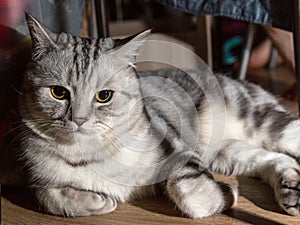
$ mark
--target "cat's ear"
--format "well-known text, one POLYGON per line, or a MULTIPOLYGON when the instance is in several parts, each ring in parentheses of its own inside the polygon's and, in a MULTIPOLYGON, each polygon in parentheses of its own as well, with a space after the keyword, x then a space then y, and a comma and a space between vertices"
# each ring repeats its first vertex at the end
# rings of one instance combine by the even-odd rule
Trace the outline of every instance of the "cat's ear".
POLYGON ((121 57, 127 64, 132 65, 135 63, 136 57, 137 57, 142 46, 149 36, 151 32, 151 30, 147 30, 145 31, 128 37, 124 39, 119 39, 115 40, 115 47, 118 47, 117 51, 118 57, 121 57))
POLYGON ((32 42, 32 47, 33 53, 32 55, 33 59, 37 60, 45 53, 52 49, 57 49, 58 47, 55 43, 56 38, 56 34, 52 32, 45 27, 35 18, 31 15, 27 13, 25 13, 25 15, 28 27, 32 42))

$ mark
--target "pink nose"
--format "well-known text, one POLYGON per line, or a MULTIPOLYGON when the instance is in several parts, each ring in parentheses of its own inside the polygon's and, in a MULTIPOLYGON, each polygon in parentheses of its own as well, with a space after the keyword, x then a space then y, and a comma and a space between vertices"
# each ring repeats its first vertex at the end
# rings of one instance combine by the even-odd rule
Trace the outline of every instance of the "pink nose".
POLYGON ((74 118, 73 121, 74 122, 79 126, 80 126, 87 121, 87 118, 74 118))

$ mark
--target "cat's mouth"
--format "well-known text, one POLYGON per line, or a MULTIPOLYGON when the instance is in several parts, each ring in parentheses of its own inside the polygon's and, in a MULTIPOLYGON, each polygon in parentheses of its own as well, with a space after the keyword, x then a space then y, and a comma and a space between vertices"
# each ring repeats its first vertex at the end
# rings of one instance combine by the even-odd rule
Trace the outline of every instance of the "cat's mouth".
POLYGON ((71 131, 70 132, 70 133, 75 134, 80 134, 89 135, 93 133, 93 132, 87 130, 81 127, 78 127, 78 128, 71 131))

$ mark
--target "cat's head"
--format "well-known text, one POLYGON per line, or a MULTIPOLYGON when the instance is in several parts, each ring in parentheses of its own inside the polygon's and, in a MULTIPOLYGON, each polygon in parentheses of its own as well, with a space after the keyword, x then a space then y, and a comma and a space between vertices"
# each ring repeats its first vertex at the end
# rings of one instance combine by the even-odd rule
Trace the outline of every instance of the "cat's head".
POLYGON ((143 109, 139 84, 133 65, 140 48, 151 31, 146 31, 136 36, 120 47, 116 47, 117 42, 111 38, 90 39, 79 37, 64 33, 57 34, 48 30, 33 17, 27 14, 26 17, 32 41, 32 59, 24 78, 22 92, 19 99, 20 110, 22 118, 26 125, 36 133, 45 138, 50 138, 60 142, 66 142, 73 141, 75 137, 87 136, 96 132, 100 134, 128 122, 129 113, 134 121, 143 109))

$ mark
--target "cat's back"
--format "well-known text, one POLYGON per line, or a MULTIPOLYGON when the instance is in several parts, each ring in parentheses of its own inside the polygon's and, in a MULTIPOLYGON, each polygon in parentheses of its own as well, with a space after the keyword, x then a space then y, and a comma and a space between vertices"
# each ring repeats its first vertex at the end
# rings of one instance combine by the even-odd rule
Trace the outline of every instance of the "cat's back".
POLYGON ((151 121, 151 124, 157 124, 158 129, 163 133, 169 131, 169 134, 172 140, 179 136, 187 141, 192 142, 191 138, 195 136, 195 130, 197 130, 199 126, 199 113, 202 109, 202 105, 206 102, 206 92, 210 91, 209 84, 214 82, 209 82, 210 77, 196 71, 183 71, 170 69, 172 70, 163 70, 142 72, 138 73, 145 109, 151 121))
POLYGON ((147 71, 139 72, 138 74, 141 87, 142 94, 145 99, 151 98, 151 102, 155 101, 167 101, 171 104, 176 104, 180 105, 188 102, 191 103, 195 103, 192 105, 198 105, 204 97, 203 86, 207 86, 207 78, 205 78, 206 74, 202 74, 196 71, 186 71, 186 72, 176 69, 164 69, 166 70, 147 71))

